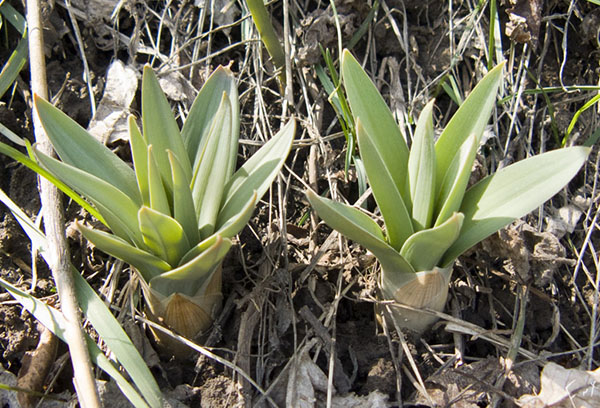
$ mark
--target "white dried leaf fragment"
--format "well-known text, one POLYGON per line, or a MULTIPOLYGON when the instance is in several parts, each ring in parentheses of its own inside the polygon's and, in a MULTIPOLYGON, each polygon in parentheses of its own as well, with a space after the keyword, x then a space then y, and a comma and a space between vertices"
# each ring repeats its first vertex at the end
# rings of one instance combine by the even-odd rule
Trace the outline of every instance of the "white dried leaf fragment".
POLYGON ((110 66, 107 74, 106 83, 104 94, 98 106, 97 110, 88 127, 88 132, 104 144, 110 144, 119 141, 129 141, 129 135, 127 118, 130 113, 130 107, 138 87, 138 75, 136 70, 130 66, 126 66, 120 60, 115 60, 110 66))

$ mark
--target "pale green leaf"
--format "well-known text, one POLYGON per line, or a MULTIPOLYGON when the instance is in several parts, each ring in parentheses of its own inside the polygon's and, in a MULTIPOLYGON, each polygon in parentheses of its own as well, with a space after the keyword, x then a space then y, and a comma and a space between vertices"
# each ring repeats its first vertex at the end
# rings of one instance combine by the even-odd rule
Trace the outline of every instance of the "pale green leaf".
POLYGON ((58 109, 40 97, 36 96, 35 101, 36 110, 49 139, 61 160, 65 163, 92 175, 114 186, 128 196, 132 201, 138 205, 142 202, 133 170, 115 154, 91 135, 78 124, 58 109))
POLYGON ((385 165, 385 153, 380 150, 384 147, 381 143, 377 144, 372 134, 368 134, 362 125, 362 118, 359 117, 356 122, 358 142, 361 156, 373 194, 384 220, 388 242, 396 251, 399 251, 406 239, 413 233, 411 216, 408 211, 401 195, 394 181, 394 177, 390 172, 391 169, 385 165))
POLYGON ((240 123, 239 114, 239 97, 233 73, 226 67, 219 66, 210 76, 204 84, 195 100, 185 121, 181 134, 191 163, 197 163, 199 157, 197 152, 205 150, 202 145, 206 142, 206 137, 211 128, 215 116, 219 106, 215 101, 219 101, 225 92, 228 96, 231 108, 231 142, 231 152, 226 164, 227 174, 233 174, 237 160, 238 143, 240 123))
POLYGON ((194 243, 199 241, 200 237, 198 229, 198 222, 196 216, 192 194, 190 188, 190 180, 186 178, 184 171, 179 161, 173 153, 174 152, 168 151, 172 174, 173 204, 173 216, 182 226, 190 243, 194 243))
POLYGON ((226 238, 230 238, 234 236, 240 232, 246 225, 250 219, 254 211, 258 198, 256 191, 248 202, 247 202, 245 207, 243 207, 239 210, 237 214, 232 217, 215 232, 215 235, 220 235, 226 238))
MULTIPOLYGON (((194 164, 193 175, 191 185, 192 195, 195 207, 196 215, 199 220, 203 210, 202 206, 212 181, 212 173, 217 167, 225 170, 223 163, 215 162, 220 143, 224 143, 220 140, 221 132, 225 119, 231 115, 231 107, 228 102, 226 94, 222 94, 220 98, 219 108, 216 113, 209 132, 205 137, 201 146, 202 150, 198 152, 197 159, 194 164)), ((207 200, 212 197, 208 196, 207 200)), ((222 184, 219 188, 223 188, 222 184)))
POLYGON ((142 274, 143 278, 147 281, 173 268, 165 261, 148 252, 138 248, 130 244, 126 241, 112 234, 104 232, 99 230, 88 228, 77 222, 77 228, 87 240, 94 244, 98 249, 104 252, 124 261, 137 269, 142 274))
POLYGON ((434 99, 425 106, 418 120, 408 160, 409 189, 412 202, 412 214, 413 224, 416 231, 422 230, 430 227, 431 225, 435 200, 435 167, 436 163, 434 145, 433 139, 434 135, 432 114, 434 99))
POLYGON ((233 176, 225 187, 222 207, 217 220, 217 229, 228 223, 231 218, 236 217, 241 210, 246 207, 249 201, 253 200, 255 193, 258 199, 262 198, 275 179, 290 152, 295 132, 295 120, 292 119, 270 140, 251 156, 233 176))
POLYGON ((443 180, 436 203, 436 220, 434 226, 440 226, 460 208, 468 183, 479 143, 476 137, 466 140, 450 165, 443 180))
MULTIPOLYGON (((165 188, 156 159, 155 149, 153 145, 148 145, 147 152, 148 176, 148 189, 150 205, 150 208, 165 215, 170 216, 171 212, 167 195, 165 188)), ((171 184, 171 178, 167 181, 171 184)), ((169 175, 171 173, 169 168, 169 175)))
POLYGON ((180 261, 184 254, 190 250, 191 246, 186 236, 182 226, 174 219, 164 214, 144 206, 138 211, 139 227, 145 243, 152 251, 156 256, 166 261, 172 266, 176 266, 180 261))
POLYGON ((160 293, 166 296, 177 292, 190 296, 194 296, 198 290, 203 284, 207 278, 209 278, 222 261, 231 246, 231 241, 218 236, 213 236, 206 240, 213 245, 205 245, 208 247, 195 257, 178 267, 157 277, 153 278, 150 282, 150 287, 160 293))
POLYGON ((360 65, 348 50, 344 50, 341 66, 342 74, 342 79, 347 95, 351 110, 355 118, 360 118, 366 133, 372 138, 373 143, 382 154, 383 164, 392 176, 397 189, 401 193, 405 204, 410 205, 407 188, 407 165, 409 153, 407 145, 402 133, 391 112, 377 89, 360 65))
POLYGON ((121 238, 132 241, 139 246, 143 246, 143 241, 137 225, 137 217, 138 205, 126 194, 111 184, 89 173, 50 157, 34 149, 37 158, 48 170, 76 191, 91 200, 114 232, 118 231, 121 238), (119 226, 114 225, 118 222, 119 226))
POLYGON ((171 183, 170 167, 168 159, 167 150, 171 150, 182 161, 182 165, 187 176, 191 178, 191 167, 182 139, 178 126, 173 115, 169 104, 151 67, 147 65, 144 68, 142 84, 142 109, 143 135, 147 145, 154 145, 154 153, 160 172, 165 183, 171 183))
POLYGON ((0 153, 4 154, 8 156, 22 164, 39 175, 45 178, 57 187, 61 191, 78 204, 94 217, 106 225, 106 222, 99 212, 87 202, 78 194, 68 186, 28 156, 8 145, 4 143, 0 142, 0 153))
POLYGON ((400 253, 413 267, 417 271, 427 271, 433 269, 438 263, 446 251, 456 240, 459 236, 464 218, 463 214, 459 213, 454 213, 446 222, 434 228, 422 230, 412 235, 403 246, 400 253))
POLYGON ((133 116, 129 116, 128 121, 130 141, 130 145, 135 172, 139 190, 143 201, 143 205, 150 206, 150 200, 148 180, 148 147, 133 116))
POLYGON ((359 210, 351 206, 318 196, 311 190, 307 190, 306 195, 311 205, 320 217, 324 220, 327 225, 336 230, 349 239, 355 241, 369 250, 376 256, 384 268, 391 270, 395 270, 399 273, 411 273, 415 270, 390 245, 385 242, 385 238, 381 229, 371 218, 359 210))
POLYGON ((436 174, 436 191, 440 191, 447 171, 459 150, 466 140, 474 137, 479 142, 489 119, 496 100, 497 93, 502 77, 504 63, 501 63, 489 72, 472 91, 452 117, 437 141, 435 147, 437 163, 436 174))
POLYGON ((208 177, 208 182, 202 200, 199 204, 198 225, 202 239, 214 234, 217 219, 226 183, 231 175, 228 171, 226 164, 231 155, 231 141, 232 137, 231 120, 232 111, 226 92, 222 97, 222 103, 223 109, 218 111, 223 115, 217 115, 215 122, 216 126, 214 136, 210 135, 216 145, 214 156, 208 177))
POLYGON ((442 261, 442 265, 447 265, 466 250, 493 233, 535 209, 553 196, 573 178, 587 159, 590 151, 589 147, 572 147, 549 152, 526 159, 504 168, 482 180, 467 191, 460 210, 465 216, 461 233, 457 241, 448 249, 442 261))

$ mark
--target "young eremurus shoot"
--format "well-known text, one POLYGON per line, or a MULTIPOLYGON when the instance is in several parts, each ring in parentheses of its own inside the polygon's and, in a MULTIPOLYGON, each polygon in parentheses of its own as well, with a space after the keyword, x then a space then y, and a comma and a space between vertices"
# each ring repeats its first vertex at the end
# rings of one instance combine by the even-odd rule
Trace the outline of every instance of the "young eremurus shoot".
MULTIPOLYGON (((90 228, 78 222, 77 227, 84 237, 101 250, 130 264, 139 274, 146 303, 146 311, 151 319, 164 324, 185 337, 195 339, 210 327, 221 304, 221 263, 232 244, 231 240, 248 222, 258 201, 266 192, 281 168, 291 148, 295 130, 294 119, 288 123, 235 172, 240 124, 237 87, 232 73, 228 68, 220 67, 210 76, 194 102, 181 131, 152 69, 145 66, 142 83, 142 116, 143 130, 139 129, 134 118, 129 118, 130 143, 133 162, 133 169, 66 115, 41 98, 35 97, 35 106, 41 121, 60 159, 56 160, 34 149, 37 160, 53 175, 87 199, 101 215, 111 233, 90 228)), ((162 337, 161 341, 177 355, 182 344, 162 337)))
MULTIPOLYGON (((573 178, 585 162, 590 151, 589 147, 572 147, 555 150, 519 161, 492 174, 466 189, 483 132, 493 110, 502 78, 503 64, 498 65, 487 74, 464 101, 435 142, 432 119, 433 101, 427 104, 419 117, 410 150, 389 108, 368 76, 353 56, 346 49, 342 59, 342 80, 356 124, 359 149, 373 195, 383 219, 383 227, 357 208, 319 196, 310 190, 306 191, 308 200, 321 218, 332 228, 371 251, 381 264, 380 288, 383 299, 417 308, 428 308, 440 311, 445 306, 453 264, 459 255, 488 236, 535 209, 553 196, 573 178)), ((392 319, 397 326, 421 332, 437 319, 433 316, 396 305, 392 309, 392 319)))

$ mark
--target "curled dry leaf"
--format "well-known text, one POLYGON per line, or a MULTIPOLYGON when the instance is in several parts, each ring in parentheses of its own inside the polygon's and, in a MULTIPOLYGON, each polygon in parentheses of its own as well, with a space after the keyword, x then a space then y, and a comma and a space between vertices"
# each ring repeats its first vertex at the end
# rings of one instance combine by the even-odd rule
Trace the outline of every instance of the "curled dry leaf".
POLYGON ((548 363, 544 368, 541 375, 541 392, 537 395, 524 395, 519 399, 520 407, 531 408, 546 407, 551 406, 555 408, 565 408, 569 407, 588 408, 592 408, 600 406, 600 388, 597 386, 600 381, 600 369, 593 371, 587 371, 576 369, 567 369, 555 363, 548 363))
POLYGON ((523 282, 534 281, 536 285, 543 287, 547 284, 558 267, 565 262, 570 264, 571 260, 565 258, 566 250, 557 237, 549 232, 539 232, 534 228, 522 221, 517 222, 493 235, 490 239, 483 241, 482 246, 487 253, 494 257, 503 258, 504 267, 511 275, 519 277, 523 282))

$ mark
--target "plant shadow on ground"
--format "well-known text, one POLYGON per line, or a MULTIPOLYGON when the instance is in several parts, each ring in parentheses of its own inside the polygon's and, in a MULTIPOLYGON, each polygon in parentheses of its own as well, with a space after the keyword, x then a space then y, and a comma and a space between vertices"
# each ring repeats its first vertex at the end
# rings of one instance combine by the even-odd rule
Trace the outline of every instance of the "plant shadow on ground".
MULTIPOLYGON (((338 238, 325 225, 311 226, 303 186, 296 177, 354 202, 359 196, 354 170, 344 175, 344 139, 334 113, 313 74, 312 64, 322 62, 317 44, 335 50, 338 38, 335 17, 328 3, 306 1, 294 14, 292 35, 296 59, 293 66, 294 103, 286 108, 302 122, 287 169, 264 199, 223 265, 224 308, 205 344, 251 376, 279 407, 311 397, 315 406, 326 406, 329 375, 339 395, 335 406, 360 402, 367 406, 393 406, 400 397, 407 406, 488 406, 500 397, 503 406, 514 406, 520 396, 539 392, 540 369, 547 360, 569 367, 597 368, 596 334, 589 334, 599 301, 594 288, 599 273, 589 249, 599 244, 594 222, 597 151, 593 152, 586 170, 544 208, 491 237, 461 257, 453 275, 446 313, 482 328, 479 333, 441 322, 420 336, 387 333, 376 323, 373 301, 376 296, 375 259, 355 245, 338 238), (523 288, 527 288, 526 323, 520 352, 512 371, 503 379, 505 361, 521 304, 523 288), (290 390, 294 382, 306 386, 292 395, 290 390), (557 224, 562 220, 570 232, 564 236, 557 224)), ((107 66, 116 57, 140 69, 145 62, 168 62, 177 85, 198 89, 210 68, 233 61, 233 70, 239 75, 242 115, 241 157, 247 157, 280 126, 281 98, 271 66, 257 41, 241 42, 245 27, 237 13, 207 16, 198 30, 199 10, 189 3, 165 6, 161 1, 154 10, 123 8, 117 15, 119 26, 108 17, 78 15, 96 101, 102 97, 107 66), (160 57, 154 61, 147 49, 125 42, 145 20, 152 34, 161 38, 160 57), (123 36, 104 41, 111 26, 118 27, 123 36), (171 24, 158 34, 160 14, 171 24), (172 56, 170 43, 186 46, 172 56)), ((353 50, 374 76, 388 103, 403 122, 410 122, 431 97, 436 97, 436 128, 441 128, 456 108, 440 83, 450 74, 465 93, 483 76, 489 13, 469 7, 471 2, 453 2, 452 10, 434 1, 393 1, 383 2, 369 31, 353 50)), ((535 88, 522 68, 527 65, 543 86, 596 84, 600 49, 595 35, 600 27, 600 9, 581 0, 571 10, 566 2, 546 2, 537 18, 544 22, 527 46, 502 35, 504 57, 511 60, 506 89, 521 99, 498 106, 489 138, 479 156, 475 177, 533 153, 558 147, 551 130, 554 125, 563 134, 576 110, 591 97, 589 93, 548 93, 554 109, 550 113, 542 94, 521 94, 522 87, 535 88), (566 54, 562 54, 563 26, 569 25, 566 54)), ((187 406, 268 406, 258 391, 239 375, 215 361, 196 354, 187 361, 174 361, 150 348, 150 337, 141 324, 127 327, 166 393, 187 406)), ((92 116, 81 61, 66 10, 56 5, 49 20, 48 59, 49 85, 59 107, 85 127, 92 116)), ((111 301, 120 310, 131 310, 136 289, 128 270, 108 275, 115 262, 84 243, 66 227, 75 262, 99 291, 110 275, 111 301)), ((24 353, 34 348, 39 334, 35 321, 2 293, 0 309, 0 360, 4 369, 17 375, 24 353)), ((26 288, 32 283, 31 245, 4 207, 0 215, 0 277, 26 288)), ((2 157, 2 188, 32 217, 40 212, 35 176, 2 157)), ((23 137, 31 137, 30 113, 22 97, 26 84, 23 80, 13 100, 6 95, 0 105, 0 122, 23 137)), ((336 1, 342 41, 346 45, 368 15, 369 7, 360 1, 336 1)), ((38 261, 35 295, 56 302, 55 290, 45 265, 38 261)), ((591 108, 581 116, 573 134, 580 144, 599 126, 591 108)), ((52 374, 59 379, 51 392, 72 391, 69 372, 57 364, 52 374)), ((65 206, 69 223, 87 216, 69 202, 65 206)), ((185 110, 192 99, 174 93, 169 95, 174 105, 185 110)), ((502 33, 511 22, 511 15, 502 7, 498 13, 502 33)), ((278 1, 271 10, 276 21, 283 21, 283 7, 278 1)), ((110 146, 128 156, 121 142, 110 146)), ((130 111, 139 113, 139 93, 130 111)), ((144 45, 151 48, 147 33, 141 36, 144 45)), ((374 212, 374 202, 369 198, 367 208, 374 212)))

